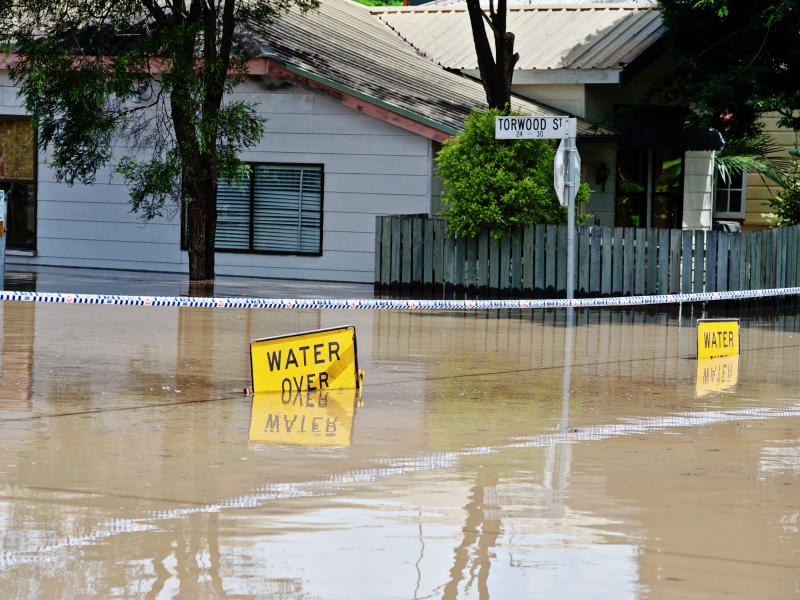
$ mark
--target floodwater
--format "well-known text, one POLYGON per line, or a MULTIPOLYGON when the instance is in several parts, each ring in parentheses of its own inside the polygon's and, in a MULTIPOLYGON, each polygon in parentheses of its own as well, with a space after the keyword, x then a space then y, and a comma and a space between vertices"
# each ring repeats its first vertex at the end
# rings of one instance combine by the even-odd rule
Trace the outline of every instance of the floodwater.
POLYGON ((426 313, 317 311, 248 311, 6 303, 0 307, 0 595, 4 598, 647 598, 788 598, 800 595, 800 315, 788 309, 774 316, 751 310, 743 323, 741 359, 700 365, 693 358, 695 313, 577 311, 573 327, 565 327, 563 312, 426 313), (298 397, 242 396, 249 381, 249 339, 348 324, 357 328, 360 367, 367 371, 363 393, 309 394, 298 397))

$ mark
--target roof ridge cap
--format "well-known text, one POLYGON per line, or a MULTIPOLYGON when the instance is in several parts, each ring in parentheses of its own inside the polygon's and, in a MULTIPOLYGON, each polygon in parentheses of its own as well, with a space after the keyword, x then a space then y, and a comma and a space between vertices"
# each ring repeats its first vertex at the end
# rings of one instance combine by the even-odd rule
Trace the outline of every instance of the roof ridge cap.
MULTIPOLYGON (((617 10, 629 11, 638 10, 660 10, 658 3, 647 0, 636 0, 635 2, 623 3, 614 2, 578 3, 560 3, 556 1, 545 4, 528 4, 508 5, 506 9, 510 12, 528 12, 562 10, 582 11, 617 10)), ((466 4, 457 4, 402 6, 369 6, 365 7, 374 15, 391 14, 459 13, 467 12, 466 4)))

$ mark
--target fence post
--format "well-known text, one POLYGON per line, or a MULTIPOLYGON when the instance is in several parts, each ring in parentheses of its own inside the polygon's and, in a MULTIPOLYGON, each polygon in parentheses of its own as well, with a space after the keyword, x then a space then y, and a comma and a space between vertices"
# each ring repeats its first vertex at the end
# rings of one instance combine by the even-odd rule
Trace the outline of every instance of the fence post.
POLYGON ((489 229, 484 227, 479 230, 478 239, 478 253, 477 276, 477 295, 484 296, 488 294, 489 286, 489 229))
POLYGON ((678 293, 680 290, 680 274, 681 262, 680 258, 681 246, 681 230, 670 230, 670 244, 669 291, 671 293, 678 293))
POLYGON ((466 240, 466 250, 465 287, 465 291, 468 297, 474 297, 477 290, 476 272, 478 252, 478 238, 474 237, 466 240))
POLYGON ((634 229, 630 227, 625 227, 623 235, 623 276, 622 291, 624 295, 632 294, 634 287, 634 229))
POLYGON ((742 233, 735 233, 731 235, 730 242, 729 258, 728 267, 729 271, 728 282, 728 290, 737 291, 741 290, 740 270, 740 266, 742 262, 741 257, 742 233))
POLYGON ((434 294, 439 295, 443 294, 445 280, 444 257, 444 250, 446 234, 446 221, 442 219, 435 219, 434 224, 433 255, 433 290, 434 294))
POLYGON ((511 246, 511 297, 517 297, 521 295, 522 287, 522 246, 523 228, 519 226, 512 229, 511 246))
POLYGON ((524 262, 522 276, 522 293, 524 297, 530 297, 533 295, 534 283, 534 240, 535 230, 533 225, 529 225, 524 228, 523 237, 523 260, 524 262))
POLYGON ((665 294, 669 293, 669 253, 670 231, 667 229, 659 229, 658 234, 658 294, 665 294))
POLYGON ((728 291, 728 265, 730 260, 729 253, 729 244, 731 234, 726 232, 720 232, 718 238, 718 243, 716 261, 716 287, 715 291, 728 291))
POLYGON ((681 234, 682 238, 681 257, 681 283, 680 292, 686 294, 691 293, 692 287, 692 252, 693 232, 689 230, 683 230, 681 234))
POLYGON ((590 265, 589 286, 588 291, 592 294, 597 294, 601 292, 601 232, 599 227, 594 226, 590 228, 591 236, 590 265))
POLYGON ((612 243, 612 232, 611 228, 603 228, 602 233, 602 261, 601 284, 601 294, 606 295, 610 295, 612 290, 612 285, 613 261, 612 256, 613 252, 612 243))
POLYGON ((413 218, 412 223, 412 273, 411 280, 412 288, 417 289, 421 289, 423 282, 424 231, 424 219, 418 216, 413 218))
POLYGON ((555 225, 547 225, 546 228, 545 276, 545 293, 555 293, 556 289, 556 232, 557 230, 555 225))
POLYGON ((391 254, 390 277, 390 286, 393 288, 399 288, 401 276, 400 274, 401 254, 400 217, 396 216, 391 216, 391 254))
POLYGON ((423 275, 423 288, 426 295, 431 293, 433 288, 434 238, 434 220, 430 218, 425 220, 424 233, 424 249, 423 258, 424 262, 423 275))
POLYGON ((704 291, 705 259, 706 236, 706 232, 702 230, 697 230, 694 235, 694 268, 693 293, 700 293, 704 291))
POLYGON ((412 236, 412 217, 404 216, 400 217, 401 223, 401 242, 402 246, 401 265, 401 287, 408 289, 411 283, 413 247, 412 236))
POLYGON ((612 271, 612 294, 621 294, 623 290, 623 228, 619 227, 615 227, 613 231, 613 248, 612 271))
POLYGON ((712 230, 707 232, 706 241, 706 275, 705 292, 712 292, 717 291, 716 282, 716 268, 718 232, 712 230))
POLYGON ((545 287, 545 258, 546 254, 545 250, 546 234, 546 226, 538 223, 535 227, 534 254, 535 252, 534 277, 534 295, 543 295, 545 287))
POLYGON ((568 241, 570 237, 568 226, 560 225, 556 227, 557 242, 556 269, 556 290, 559 297, 562 292, 566 295, 567 281, 567 255, 568 241))
POLYGON ((590 293, 589 285, 590 259, 590 230, 587 226, 582 226, 577 229, 578 260, 577 275, 577 285, 575 289, 584 297, 590 293))
POLYGON ((380 289, 381 273, 381 260, 382 238, 382 216, 375 216, 375 232, 374 239, 375 237, 374 256, 374 290, 378 293, 380 289))
POLYGON ((635 254, 634 279, 634 293, 637 295, 643 295, 645 292, 645 271, 647 251, 646 246, 646 230, 638 227, 635 231, 635 246, 634 250, 635 254))

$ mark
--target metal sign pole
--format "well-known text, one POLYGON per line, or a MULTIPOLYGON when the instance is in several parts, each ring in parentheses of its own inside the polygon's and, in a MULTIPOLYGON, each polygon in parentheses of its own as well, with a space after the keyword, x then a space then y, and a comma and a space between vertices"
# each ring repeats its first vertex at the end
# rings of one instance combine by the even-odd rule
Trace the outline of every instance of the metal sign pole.
POLYGON ((575 194, 572 188, 576 185, 573 181, 574 176, 571 172, 572 168, 572 153, 576 151, 575 144, 575 138, 571 137, 565 139, 566 153, 565 163, 564 192, 565 196, 568 200, 567 206, 568 210, 567 221, 567 247, 566 286, 566 298, 570 300, 574 299, 575 277, 575 194))
POLYGON ((5 256, 6 244, 7 222, 7 204, 5 191, 0 190, 0 290, 4 290, 5 270, 5 256))
POLYGON ((562 116, 540 117, 513 115, 497 116, 495 122, 495 139, 561 139, 562 143, 554 161, 554 187, 560 203, 568 206, 568 221, 566 295, 568 300, 573 300, 576 280, 575 271, 575 198, 580 175, 580 157, 576 149, 577 121, 575 117, 562 116))

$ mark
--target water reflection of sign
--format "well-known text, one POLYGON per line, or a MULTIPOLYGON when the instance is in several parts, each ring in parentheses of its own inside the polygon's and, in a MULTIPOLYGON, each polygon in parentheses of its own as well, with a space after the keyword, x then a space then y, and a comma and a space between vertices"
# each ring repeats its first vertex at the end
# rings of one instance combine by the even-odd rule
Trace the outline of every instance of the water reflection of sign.
POLYGON ((705 359, 726 356, 739 356, 739 319, 711 319, 709 320, 697 320, 697 359, 705 359))
POLYGON ((739 356, 728 356, 724 357, 698 360, 697 364, 696 395, 697 397, 716 392, 727 390, 735 386, 738 379, 738 368, 739 356))
POLYGON ((360 402, 360 390, 327 390, 325 391, 309 391, 255 394, 252 403, 249 437, 250 442, 281 444, 288 444, 312 446, 350 446, 356 409, 360 402))
POLYGON ((342 327, 251 341, 251 365, 254 393, 269 392, 289 392, 359 388, 359 375, 357 363, 355 327, 342 327))

